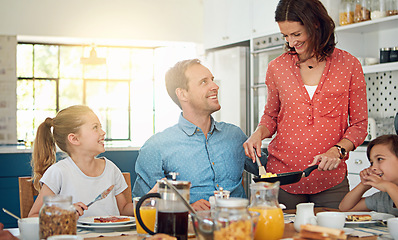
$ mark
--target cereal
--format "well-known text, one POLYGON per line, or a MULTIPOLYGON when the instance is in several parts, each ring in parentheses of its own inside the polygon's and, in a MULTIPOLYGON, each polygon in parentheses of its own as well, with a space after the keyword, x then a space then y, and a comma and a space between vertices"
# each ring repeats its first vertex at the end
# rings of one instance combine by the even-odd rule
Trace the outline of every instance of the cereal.
POLYGON ((252 224, 250 220, 246 220, 244 221, 239 221, 230 223, 229 225, 224 228, 219 229, 221 230, 214 231, 214 240, 251 240, 252 238, 252 224))
POLYGON ((339 19, 340 25, 345 25, 354 23, 354 12, 352 11, 348 12, 341 12, 339 15, 339 19))
POLYGON ((76 213, 71 211, 66 210, 56 206, 43 206, 40 212, 39 218, 40 228, 40 239, 46 239, 50 236, 55 235, 76 235, 77 229, 77 222, 76 213))

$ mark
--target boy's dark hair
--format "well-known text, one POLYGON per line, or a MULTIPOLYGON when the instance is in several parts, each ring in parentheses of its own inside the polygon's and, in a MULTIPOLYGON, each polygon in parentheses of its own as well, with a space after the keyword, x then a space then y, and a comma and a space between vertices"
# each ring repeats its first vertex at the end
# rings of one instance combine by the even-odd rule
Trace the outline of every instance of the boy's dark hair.
POLYGON ((380 136, 373 140, 368 144, 367 151, 367 156, 369 160, 370 158, 370 152, 372 148, 376 145, 388 145, 392 153, 394 153, 398 158, 398 135, 394 134, 390 134, 388 135, 384 135, 380 136))

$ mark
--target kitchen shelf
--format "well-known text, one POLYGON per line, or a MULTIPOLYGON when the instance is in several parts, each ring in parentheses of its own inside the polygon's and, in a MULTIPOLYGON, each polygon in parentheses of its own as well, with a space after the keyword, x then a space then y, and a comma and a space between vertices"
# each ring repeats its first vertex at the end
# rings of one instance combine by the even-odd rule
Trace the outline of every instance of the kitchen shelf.
POLYGON ((373 65, 365 66, 363 66, 363 70, 364 74, 380 72, 397 71, 398 69, 398 62, 392 62, 390 63, 385 63, 373 65))
POLYGON ((351 24, 343 26, 340 26, 336 27, 335 31, 337 32, 360 33, 372 32, 381 30, 385 29, 396 28, 398 25, 398 15, 393 15, 395 16, 390 16, 373 20, 366 21, 358 23, 351 24))

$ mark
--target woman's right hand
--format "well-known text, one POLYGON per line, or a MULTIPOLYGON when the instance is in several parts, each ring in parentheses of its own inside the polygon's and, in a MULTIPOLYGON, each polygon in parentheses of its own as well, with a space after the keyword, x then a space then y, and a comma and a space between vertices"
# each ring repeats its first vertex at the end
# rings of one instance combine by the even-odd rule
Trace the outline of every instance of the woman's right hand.
POLYGON ((252 159, 254 163, 256 160, 256 153, 258 157, 261 157, 261 153, 262 137, 262 128, 260 127, 256 129, 256 130, 246 141, 243 145, 245 152, 246 156, 252 159))
POLYGON ((82 216, 84 214, 84 210, 87 210, 88 208, 85 204, 81 202, 78 202, 73 204, 76 210, 76 213, 79 215, 77 216, 82 216))

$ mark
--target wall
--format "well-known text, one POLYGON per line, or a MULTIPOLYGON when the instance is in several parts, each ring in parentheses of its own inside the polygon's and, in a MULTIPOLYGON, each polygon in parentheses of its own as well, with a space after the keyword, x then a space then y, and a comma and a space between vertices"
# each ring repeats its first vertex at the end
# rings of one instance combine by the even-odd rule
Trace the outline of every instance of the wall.
POLYGON ((202 0, 83 0, 70 0, 66 1, 54 0, 0 0, 0 35, 18 35, 97 39, 95 38, 168 41, 202 42, 203 28, 203 11, 202 0))
MULTIPOLYGON (((30 165, 31 153, 5 153, 0 155, 0 162, 2 166, 0 169, 0 208, 4 208, 20 217, 19 197, 18 176, 31 176, 31 169, 30 165)), ((138 150, 134 150, 130 151, 108 151, 101 155, 105 156, 116 164, 122 172, 130 172, 132 185, 134 183, 136 178, 135 167, 135 163, 138 156, 138 150)), ((5 226, 7 228, 17 227, 17 221, 2 211, 0 211, 0 220, 5 226)))

